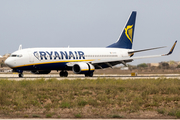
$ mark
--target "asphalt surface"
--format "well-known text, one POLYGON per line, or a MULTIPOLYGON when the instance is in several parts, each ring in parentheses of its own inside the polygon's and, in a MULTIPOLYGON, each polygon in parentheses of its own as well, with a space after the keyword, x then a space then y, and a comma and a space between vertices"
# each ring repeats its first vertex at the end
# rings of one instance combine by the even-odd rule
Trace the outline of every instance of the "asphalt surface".
POLYGON ((57 80, 70 79, 68 80, 81 79, 89 79, 106 78, 123 79, 142 79, 147 78, 145 79, 150 79, 154 78, 155 79, 162 78, 166 78, 168 79, 173 78, 180 79, 180 74, 139 74, 136 76, 132 76, 128 74, 124 75, 120 74, 94 74, 94 76, 92 77, 86 77, 82 74, 83 75, 79 74, 81 75, 73 74, 69 74, 69 76, 67 77, 60 77, 59 74, 49 74, 45 75, 31 74, 24 74, 24 77, 19 79, 18 74, 9 73, 7 74, 0 74, 0 79, 17 80, 17 81, 20 80, 28 79, 29 80, 41 79, 42 78, 47 79, 56 78, 57 80))
MULTIPOLYGON (((32 120, 32 119, 35 120, 58 120, 56 119, 48 119, 50 118, 46 119, 46 118, 41 119, 37 119, 31 118, 33 119, 29 118, 31 119, 16 119, 15 120, 32 120)), ((103 119, 82 119, 85 120, 105 120, 103 119)), ((65 120, 83 120, 81 119, 62 119, 65 120)), ((128 120, 140 120, 138 119, 125 119, 128 120)), ((180 120, 178 119, 165 119, 168 120, 180 120)), ((145 119, 148 120, 158 120, 156 119, 145 119)), ((110 120, 118 120, 116 119, 107 119, 110 120)), ((12 120, 14 119, 5 119, 7 120, 12 120)), ((160 120, 165 120, 163 119, 157 119, 160 120)), ((4 119, 0 119, 0 120, 4 120, 4 119)))

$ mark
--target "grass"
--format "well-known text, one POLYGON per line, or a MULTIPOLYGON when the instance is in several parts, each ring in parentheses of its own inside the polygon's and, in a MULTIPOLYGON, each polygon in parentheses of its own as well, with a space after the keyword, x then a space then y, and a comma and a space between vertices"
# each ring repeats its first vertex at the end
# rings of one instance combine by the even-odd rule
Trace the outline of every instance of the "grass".
POLYGON ((163 109, 157 109, 157 112, 160 114, 165 114, 165 110, 163 109))
POLYGON ((29 116, 28 115, 24 115, 24 118, 28 118, 29 116))
POLYGON ((82 118, 81 114, 75 114, 74 116, 77 118, 82 118))
POLYGON ((63 102, 60 104, 60 108, 70 108, 71 106, 69 102, 63 102))
POLYGON ((40 116, 35 114, 31 116, 34 118, 40 118, 40 116))
POLYGON ((80 100, 78 103, 78 106, 84 107, 83 106, 87 105, 88 102, 84 100, 80 100))
POLYGON ((112 115, 112 118, 123 118, 123 116, 117 115, 112 115))
POLYGON ((0 80, 0 108, 1 114, 8 117, 17 113, 21 113, 22 117, 40 117, 39 114, 43 117, 51 118, 53 116, 47 112, 54 112, 53 117, 59 118, 58 117, 61 113, 61 118, 68 117, 66 114, 71 114, 72 117, 81 118, 83 117, 98 118, 106 117, 108 113, 109 114, 114 115, 110 117, 117 118, 119 113, 123 112, 130 113, 137 113, 140 111, 153 110, 160 114, 180 118, 180 79, 167 79, 163 78, 157 79, 123 80, 119 79, 99 79, 94 80, 85 79, 83 80, 78 79, 76 80, 63 80, 59 81, 55 79, 43 80, 45 79, 16 81, 10 80, 0 80), (32 111, 32 114, 27 116, 27 113, 22 111, 32 111))
POLYGON ((178 109, 171 109, 168 114, 168 115, 173 116, 177 116, 175 117, 180 118, 180 110, 178 109))
POLYGON ((46 118, 51 118, 52 116, 52 114, 48 114, 47 113, 46 118))

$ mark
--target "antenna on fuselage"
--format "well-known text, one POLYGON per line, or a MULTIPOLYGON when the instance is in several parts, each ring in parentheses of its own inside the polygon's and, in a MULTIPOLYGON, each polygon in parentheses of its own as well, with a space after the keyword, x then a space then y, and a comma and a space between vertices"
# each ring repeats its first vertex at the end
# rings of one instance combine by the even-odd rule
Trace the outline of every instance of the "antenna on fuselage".
POLYGON ((22 45, 19 45, 19 49, 17 50, 21 50, 22 49, 22 45))

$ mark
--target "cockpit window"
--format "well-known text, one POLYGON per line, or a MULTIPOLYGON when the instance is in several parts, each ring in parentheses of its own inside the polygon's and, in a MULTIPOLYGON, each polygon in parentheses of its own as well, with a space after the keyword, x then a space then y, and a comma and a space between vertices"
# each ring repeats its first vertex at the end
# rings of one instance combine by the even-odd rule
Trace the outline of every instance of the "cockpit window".
POLYGON ((9 57, 22 57, 22 55, 17 55, 13 54, 9 57))
POLYGON ((11 55, 11 57, 16 57, 18 55, 11 55))
POLYGON ((17 57, 22 57, 22 55, 17 55, 17 57))

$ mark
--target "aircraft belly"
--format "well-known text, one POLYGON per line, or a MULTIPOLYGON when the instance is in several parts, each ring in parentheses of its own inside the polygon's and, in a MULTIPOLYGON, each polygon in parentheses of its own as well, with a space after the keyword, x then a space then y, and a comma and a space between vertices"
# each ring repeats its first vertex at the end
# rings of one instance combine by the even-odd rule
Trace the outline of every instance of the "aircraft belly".
POLYGON ((66 69, 66 63, 50 63, 46 64, 41 64, 27 65, 20 66, 15 69, 26 70, 57 70, 66 69))

